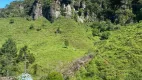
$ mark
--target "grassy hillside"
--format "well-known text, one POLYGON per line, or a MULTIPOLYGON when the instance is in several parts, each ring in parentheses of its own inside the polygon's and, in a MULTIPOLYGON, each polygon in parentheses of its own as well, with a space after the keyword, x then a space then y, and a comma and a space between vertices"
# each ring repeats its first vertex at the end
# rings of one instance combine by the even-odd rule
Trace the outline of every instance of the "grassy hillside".
MULTIPOLYGON (((44 74, 46 75, 48 72, 53 70, 60 71, 69 64, 73 61, 85 55, 86 52, 93 47, 93 41, 89 38, 92 38, 92 35, 89 27, 87 27, 82 24, 80 24, 71 19, 66 19, 62 18, 58 20, 53 23, 52 24, 45 19, 43 18, 39 19, 35 21, 29 21, 23 18, 1 18, 0 21, 0 47, 8 38, 12 38, 17 44, 18 49, 19 49, 25 45, 27 45, 30 49, 30 50, 34 55, 36 59, 35 63, 32 65, 37 64, 38 66, 38 70, 37 75, 40 76, 44 74), (64 45, 65 40, 68 40, 69 44, 68 48, 64 48, 65 44, 64 45), (55 34, 55 31, 59 28, 60 28, 61 34, 55 34), (14 20, 14 23, 10 23, 11 19, 14 20)), ((18 74, 23 72, 23 65, 22 62, 20 66, 19 64, 19 72, 18 74)), ((29 68, 28 70, 32 75, 32 68, 29 68)))
MULTIPOLYGON (((75 76, 70 78, 72 80, 138 80, 142 79, 142 64, 141 66, 142 60, 142 27, 142 23, 132 24, 134 25, 121 26, 119 30, 111 31, 109 31, 110 33, 109 39, 105 40, 100 40, 98 36, 92 36, 92 29, 87 25, 78 23, 71 19, 69 19, 61 18, 54 22, 55 23, 50 23, 50 22, 43 18, 34 21, 30 21, 26 19, 22 18, 0 18, 0 46, 9 38, 11 38, 16 42, 18 50, 25 45, 27 45, 32 53, 34 54, 36 61, 29 67, 28 72, 34 76, 34 79, 36 80, 43 76, 47 76, 48 73, 54 71, 61 72, 67 67, 74 61, 84 56, 87 52, 94 51, 95 55, 96 55, 94 59, 88 64, 80 69, 80 70, 76 72, 75 76), (37 74, 33 75, 33 67, 36 63, 37 65, 37 74), (69 46, 65 49, 65 41, 69 42, 69 46), (60 32, 62 33, 55 33, 58 29, 58 27, 60 32), (13 19, 14 23, 10 23, 13 19)), ((19 63, 19 68, 17 74, 18 75, 24 72, 23 68, 24 64, 23 63, 19 63)))
POLYGON ((126 26, 122 26, 120 30, 115 31, 111 31, 111 35, 108 40, 99 41, 94 43, 95 51, 96 55, 94 59, 88 64, 86 66, 81 68, 80 71, 76 72, 76 76, 73 78, 71 79, 76 80, 141 80, 142 78, 142 40, 142 23, 138 23, 140 24, 135 24, 126 26))

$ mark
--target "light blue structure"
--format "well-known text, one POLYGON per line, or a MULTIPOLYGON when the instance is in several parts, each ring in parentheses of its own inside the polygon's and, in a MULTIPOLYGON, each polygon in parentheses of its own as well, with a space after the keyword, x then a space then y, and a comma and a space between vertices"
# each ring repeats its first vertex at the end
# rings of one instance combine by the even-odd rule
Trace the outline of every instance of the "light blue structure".
POLYGON ((18 77, 18 80, 33 80, 30 74, 26 73, 23 73, 22 75, 18 77))

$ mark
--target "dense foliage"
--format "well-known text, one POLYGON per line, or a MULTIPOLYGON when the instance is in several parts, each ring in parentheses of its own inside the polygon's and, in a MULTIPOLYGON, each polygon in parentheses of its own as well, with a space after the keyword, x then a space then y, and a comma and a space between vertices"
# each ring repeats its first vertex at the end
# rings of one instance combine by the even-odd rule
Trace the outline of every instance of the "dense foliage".
MULTIPOLYGON (((25 56, 27 61, 29 61, 26 63, 30 63, 32 64, 35 60, 34 56, 32 55, 34 54, 29 53, 28 55, 27 50, 27 46, 26 46, 22 48, 21 49, 19 53, 20 54, 17 54, 17 50, 18 52, 16 44, 13 40, 13 38, 12 40, 11 38, 7 40, 2 46, 2 48, 0 48, 0 76, 12 76, 16 75, 16 73, 18 70, 18 66, 17 66, 19 62, 22 62, 26 60, 24 60, 25 56), (25 54, 24 56, 22 55, 25 54)), ((25 65, 28 66, 28 65, 29 64, 25 65)))
POLYGON ((2 46, 2 48, 0 50, 0 75, 4 76, 8 75, 6 76, 12 75, 12 71, 14 71, 16 67, 16 63, 17 49, 15 42, 11 39, 8 39, 2 46))
MULTIPOLYGON (((111 20, 111 22, 118 24, 124 25, 126 23, 130 23, 138 21, 142 20, 141 19, 141 15, 142 1, 140 0, 81 0, 83 1, 75 0, 76 1, 70 0, 62 0, 60 5, 62 6, 62 4, 74 4, 73 8, 74 7, 77 11, 78 9, 78 15, 82 16, 80 15, 84 14, 85 16, 89 15, 90 17, 90 21, 107 20, 107 19, 111 20), (83 3, 85 3, 86 7, 84 11, 82 8, 80 8, 83 3)), ((2 9, 0 15, 0 17, 25 17, 30 16, 32 15, 34 0, 27 0, 21 1, 21 0, 19 1, 15 1, 11 3, 12 4, 6 6, 5 9, 2 9)), ((43 16, 49 19, 50 20, 52 20, 50 15, 49 15, 51 4, 55 1, 53 0, 40 0, 40 2, 42 5, 42 12, 43 16)), ((64 16, 63 13, 62 15, 64 16)), ((55 6, 57 6, 56 4, 55 6)))

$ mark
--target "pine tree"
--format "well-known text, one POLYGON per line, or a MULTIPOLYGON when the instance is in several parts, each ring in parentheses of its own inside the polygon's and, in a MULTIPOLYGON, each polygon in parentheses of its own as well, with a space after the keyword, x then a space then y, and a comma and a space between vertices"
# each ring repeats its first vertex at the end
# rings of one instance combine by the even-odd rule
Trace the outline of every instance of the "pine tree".
POLYGON ((2 46, 2 48, 0 50, 0 56, 1 54, 0 61, 1 67, 0 74, 3 76, 8 76, 13 74, 12 70, 14 67, 16 63, 15 62, 16 56, 17 58, 17 49, 16 44, 12 39, 8 39, 2 46))

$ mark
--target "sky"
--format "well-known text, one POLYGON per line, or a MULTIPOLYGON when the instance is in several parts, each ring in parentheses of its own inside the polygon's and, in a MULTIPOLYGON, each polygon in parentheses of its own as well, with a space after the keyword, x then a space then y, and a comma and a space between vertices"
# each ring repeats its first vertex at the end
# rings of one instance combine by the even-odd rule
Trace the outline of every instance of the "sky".
POLYGON ((7 4, 11 4, 9 3, 16 0, 0 0, 0 8, 4 8, 7 4))

